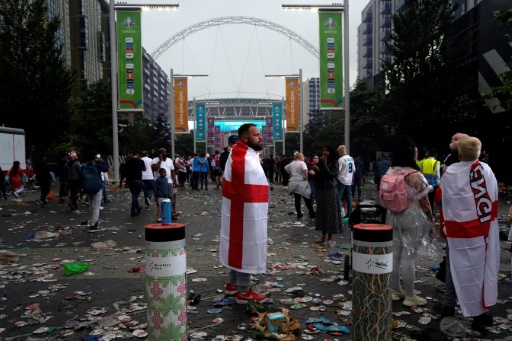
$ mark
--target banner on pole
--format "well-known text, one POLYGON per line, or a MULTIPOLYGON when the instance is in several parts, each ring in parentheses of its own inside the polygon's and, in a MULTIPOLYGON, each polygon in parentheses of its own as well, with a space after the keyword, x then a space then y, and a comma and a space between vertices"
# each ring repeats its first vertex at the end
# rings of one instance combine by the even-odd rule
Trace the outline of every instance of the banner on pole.
POLYGON ((300 111, 299 94, 299 86, 300 86, 298 77, 286 77, 286 129, 287 133, 299 132, 299 115, 300 111))
POLYGON ((188 80, 185 76, 185 78, 174 78, 173 80, 174 92, 174 109, 175 129, 175 133, 189 133, 188 124, 188 80))
POLYGON ((195 112, 196 114, 196 140, 204 140, 206 135, 206 115, 205 104, 196 104, 195 112))
POLYGON ((323 109, 342 109, 343 105, 343 68, 342 39, 343 35, 342 28, 342 12, 338 11, 323 11, 319 10, 320 60, 320 107, 323 109))
POLYGON ((142 54, 141 31, 141 14, 140 10, 124 10, 117 12, 117 20, 116 24, 117 30, 117 42, 118 82, 118 110, 134 109, 139 111, 143 109, 143 75, 142 54))
POLYGON ((273 124, 272 122, 273 128, 273 139, 274 141, 278 140, 282 140, 283 136, 282 125, 282 120, 283 116, 282 115, 282 104, 280 103, 276 103, 274 104, 273 105, 273 112, 272 110, 273 118, 273 124))

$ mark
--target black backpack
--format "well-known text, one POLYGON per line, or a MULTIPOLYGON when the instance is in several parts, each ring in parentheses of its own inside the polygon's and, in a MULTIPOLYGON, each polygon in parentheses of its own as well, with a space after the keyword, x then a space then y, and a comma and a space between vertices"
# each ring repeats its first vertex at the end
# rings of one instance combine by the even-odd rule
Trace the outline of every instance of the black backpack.
POLYGON ((82 166, 80 174, 81 185, 84 193, 89 194, 96 194, 102 188, 100 179, 98 169, 92 165, 86 165, 82 166))

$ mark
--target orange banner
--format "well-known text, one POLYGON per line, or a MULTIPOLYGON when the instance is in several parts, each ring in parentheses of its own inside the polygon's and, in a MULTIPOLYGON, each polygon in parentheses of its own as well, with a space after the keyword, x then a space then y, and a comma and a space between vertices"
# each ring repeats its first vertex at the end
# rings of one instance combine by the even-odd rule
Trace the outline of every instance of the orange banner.
POLYGON ((174 78, 174 106, 175 128, 175 133, 189 133, 188 124, 188 95, 187 78, 174 78))
POLYGON ((286 133, 293 132, 299 132, 299 117, 300 113, 299 92, 299 78, 295 77, 286 77, 286 133))

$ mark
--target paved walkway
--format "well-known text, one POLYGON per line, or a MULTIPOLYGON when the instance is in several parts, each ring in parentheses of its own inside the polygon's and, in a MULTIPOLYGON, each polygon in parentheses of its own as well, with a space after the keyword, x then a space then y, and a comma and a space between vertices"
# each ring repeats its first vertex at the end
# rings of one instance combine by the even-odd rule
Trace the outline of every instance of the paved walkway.
MULTIPOLYGON (((19 203, 11 197, 6 201, 0 201, 0 240, 2 249, 24 255, 16 263, 0 265, 0 328, 5 339, 42 338, 80 340, 92 331, 105 340, 115 333, 105 326, 119 325, 118 317, 123 311, 142 324, 146 322, 144 272, 139 272, 144 266, 144 226, 154 222, 156 215, 154 203, 149 209, 144 209, 138 217, 130 217, 130 195, 128 189, 109 190, 110 201, 100 213, 101 231, 91 235, 80 222, 88 218, 87 205, 81 205, 79 213, 72 213, 66 205, 52 200, 47 208, 41 208, 35 202, 38 193, 27 193, 19 203), (90 268, 83 273, 65 276, 63 264, 77 261, 89 264, 90 268), (108 249, 97 249, 103 244, 115 243, 115 247, 108 249)), ((272 271, 255 279, 257 284, 270 287, 273 306, 286 307, 280 300, 291 297, 284 290, 300 285, 306 295, 314 299, 304 303, 304 307, 290 310, 290 315, 301 322, 300 340, 306 318, 323 316, 351 330, 350 319, 345 316, 350 313, 351 285, 343 280, 343 262, 330 262, 328 255, 336 252, 349 253, 350 239, 348 231, 335 237, 338 247, 322 246, 312 243, 320 236, 314 229, 314 221, 306 218, 295 220, 293 198, 278 184, 272 193, 269 218, 269 232, 268 263, 272 271), (342 293, 347 301, 340 298, 342 293), (335 298, 333 303, 326 301, 335 298)), ((227 280, 227 269, 219 266, 218 255, 218 240, 220 228, 220 207, 221 191, 212 187, 209 191, 192 192, 189 188, 180 189, 178 199, 179 222, 186 224, 187 246, 187 267, 195 272, 187 277, 187 289, 201 295, 202 299, 188 315, 189 333, 207 332, 205 340, 212 340, 218 335, 249 338, 251 334, 237 328, 242 324, 249 324, 251 317, 242 305, 224 306, 221 313, 208 314, 227 280), (222 318, 224 322, 217 324, 211 323, 214 318, 222 318)), ((417 263, 417 289, 422 292, 421 297, 429 297, 429 303, 422 312, 413 312, 399 302, 393 302, 394 319, 402 326, 393 330, 395 336, 409 335, 410 330, 430 328, 438 329, 443 285, 429 269, 440 261, 418 258, 417 263), (431 321, 426 324, 419 323, 429 317, 431 321)), ((491 310, 497 318, 495 327, 484 335, 486 339, 503 339, 511 334, 512 304, 512 285, 499 284, 499 303, 491 310)), ((510 243, 503 241, 500 271, 510 279, 510 243)), ((363 198, 370 199, 376 195, 374 187, 367 183, 363 190, 363 198)), ((323 340, 331 336, 322 333, 311 335, 313 340, 323 340)), ((503 201, 500 205, 500 213, 504 215, 510 205, 503 201)), ((468 329, 468 336, 479 338, 479 334, 468 329)), ((121 328, 127 338, 132 331, 121 328)), ((345 335, 337 339, 347 340, 351 337, 345 335)), ((503 215, 499 225, 505 226, 503 215)))

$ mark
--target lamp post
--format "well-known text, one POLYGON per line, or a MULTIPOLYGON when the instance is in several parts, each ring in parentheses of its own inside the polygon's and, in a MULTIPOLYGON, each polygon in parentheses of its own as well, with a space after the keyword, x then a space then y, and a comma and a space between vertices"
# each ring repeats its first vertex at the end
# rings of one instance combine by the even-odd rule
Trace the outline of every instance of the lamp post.
POLYGON ((343 29, 344 59, 344 86, 345 94, 344 98, 345 120, 345 146, 350 152, 350 91, 349 50, 349 0, 344 0, 343 5, 339 3, 325 4, 283 4, 282 9, 301 10, 312 10, 316 9, 321 10, 321 9, 334 10, 338 9, 343 11, 344 31, 343 29))
POLYGON ((153 4, 149 3, 141 4, 132 4, 122 3, 116 4, 115 0, 109 0, 109 20, 110 48, 111 88, 112 124, 113 156, 114 178, 115 182, 119 180, 119 153, 118 130, 118 119, 117 112, 118 114, 117 69, 117 51, 116 49, 117 45, 115 13, 115 7, 132 8, 139 8, 142 10, 169 10, 178 8, 180 4, 153 4))
MULTIPOLYGON (((175 121, 174 100, 174 78, 191 78, 208 77, 208 74, 193 74, 188 75, 180 74, 174 74, 173 69, 170 69, 169 97, 168 101, 169 105, 169 109, 171 124, 170 123, 171 129, 171 153, 173 160, 175 157, 175 121)), ((196 132, 194 127, 194 153, 195 151, 195 136, 196 132)), ((187 113, 188 111, 188 98, 187 100, 187 113)), ((194 106, 194 115, 195 113, 195 105, 194 106)), ((193 102, 195 103, 195 98, 193 102)))
MULTIPOLYGON (((303 150, 303 105, 302 100, 303 96, 302 91, 302 69, 299 69, 299 74, 295 74, 283 75, 279 74, 273 75, 265 75, 266 78, 281 78, 283 79, 287 77, 297 77, 299 80, 298 91, 299 113, 299 141, 300 139, 299 146, 299 150, 302 154, 303 150)), ((283 129, 283 155, 285 155, 285 138, 286 134, 285 129, 283 129)), ((283 97, 282 108, 285 108, 285 102, 283 97)))

